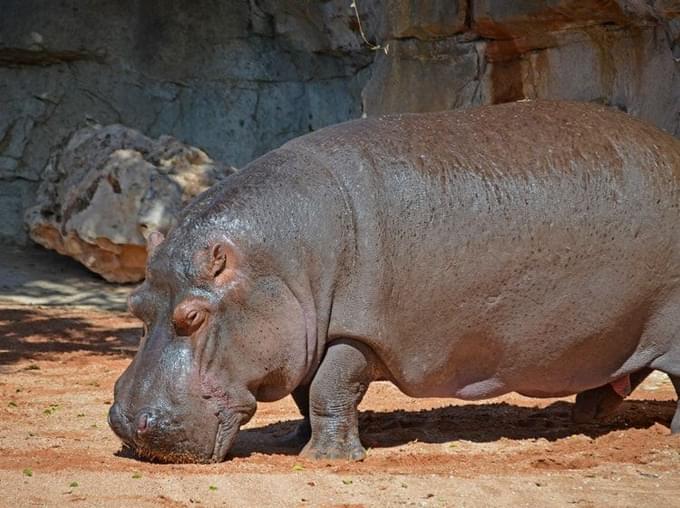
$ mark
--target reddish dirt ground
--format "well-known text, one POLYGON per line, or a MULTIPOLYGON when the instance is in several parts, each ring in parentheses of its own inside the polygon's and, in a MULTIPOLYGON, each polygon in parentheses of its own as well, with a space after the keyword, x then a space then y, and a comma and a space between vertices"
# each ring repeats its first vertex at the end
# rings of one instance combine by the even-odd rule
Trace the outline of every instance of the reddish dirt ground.
POLYGON ((449 399, 410 399, 387 383, 374 383, 362 404, 361 433, 369 457, 361 463, 310 462, 297 457, 298 448, 285 447, 283 438, 292 431, 300 418, 291 399, 260 405, 255 418, 241 431, 230 460, 216 465, 166 465, 141 462, 121 452, 119 443, 105 423, 115 381, 133 356, 139 331, 137 322, 127 315, 80 310, 7 305, 0 307, 0 505, 7 506, 465 506, 680 506, 680 438, 670 437, 668 427, 675 405, 671 384, 658 377, 639 388, 612 419, 595 424, 573 425, 569 416, 573 399, 530 399, 514 395, 472 404, 449 399))

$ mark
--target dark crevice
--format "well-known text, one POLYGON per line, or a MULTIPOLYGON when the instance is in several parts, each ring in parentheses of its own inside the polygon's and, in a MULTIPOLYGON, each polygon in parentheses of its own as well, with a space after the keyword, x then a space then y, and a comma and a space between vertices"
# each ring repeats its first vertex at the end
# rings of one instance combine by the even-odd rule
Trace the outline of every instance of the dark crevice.
POLYGON ((49 50, 45 49, 33 50, 18 48, 4 47, 0 47, 0 67, 39 66, 44 66, 64 64, 80 61, 91 61, 103 63, 105 59, 103 54, 99 54, 85 51, 61 50, 49 50))
POLYGON ((464 27, 468 30, 472 30, 473 25, 475 16, 474 15, 474 0, 467 0, 466 5, 466 10, 465 14, 464 27))

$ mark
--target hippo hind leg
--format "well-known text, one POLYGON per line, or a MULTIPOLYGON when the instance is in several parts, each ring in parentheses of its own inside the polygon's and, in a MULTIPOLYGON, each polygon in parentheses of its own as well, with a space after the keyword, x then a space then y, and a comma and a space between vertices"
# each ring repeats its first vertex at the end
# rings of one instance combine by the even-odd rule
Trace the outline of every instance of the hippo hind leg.
POLYGON ((366 453, 359 439, 358 424, 358 406, 374 376, 375 357, 367 347, 356 341, 348 340, 335 342, 329 346, 325 356, 312 382, 309 394, 309 404, 311 431, 311 437, 301 454, 312 459, 329 459, 362 460, 366 453))
MULTIPOLYGON (((576 423, 586 423, 596 419, 604 418, 614 413, 625 398, 615 391, 610 384, 602 386, 581 392, 577 394, 575 403, 572 412, 572 420, 576 423)), ((654 370, 649 368, 645 368, 637 371, 630 375, 630 392, 634 391, 635 389, 654 370)))
POLYGON ((680 433, 680 376, 672 375, 669 374, 669 377, 675 389, 678 399, 676 410, 672 419, 670 428, 672 434, 676 434, 680 433))
POLYGON ((677 362, 674 362, 675 364, 673 368, 667 370, 663 368, 658 369, 667 374, 673 385, 678 399, 676 403, 676 409, 670 425, 671 434, 680 434, 680 372, 678 372, 677 362))

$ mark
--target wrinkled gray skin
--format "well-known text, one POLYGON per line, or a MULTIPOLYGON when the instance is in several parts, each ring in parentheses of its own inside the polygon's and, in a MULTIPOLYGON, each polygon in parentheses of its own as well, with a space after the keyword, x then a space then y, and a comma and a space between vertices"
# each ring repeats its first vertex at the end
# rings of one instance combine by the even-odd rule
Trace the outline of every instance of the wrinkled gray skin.
MULTIPOLYGON (((358 436, 357 406, 372 380, 390 380, 408 395, 483 399, 514 391, 539 398, 580 393, 574 417, 581 421, 606 413, 622 399, 607 384, 630 374, 633 386, 655 368, 667 373, 680 389, 680 141, 623 114, 589 104, 525 102, 454 112, 367 119, 334 126, 291 141, 198 197, 185 211, 166 239, 153 234, 146 282, 130 297, 130 310, 144 322, 146 331, 135 359, 117 382, 109 421, 116 434, 139 454, 168 461, 223 461, 238 430, 254 413, 257 401, 274 401, 292 393, 306 419, 299 436, 311 436, 302 454, 319 458, 362 459, 365 453, 358 436)), ((671 431, 680 431, 680 413, 675 414, 671 431)))

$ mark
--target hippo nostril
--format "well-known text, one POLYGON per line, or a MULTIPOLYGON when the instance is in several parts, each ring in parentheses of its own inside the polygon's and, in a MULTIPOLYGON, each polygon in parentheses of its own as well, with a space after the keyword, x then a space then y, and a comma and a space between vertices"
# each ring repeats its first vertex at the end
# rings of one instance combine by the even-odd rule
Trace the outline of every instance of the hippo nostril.
POLYGON ((137 423, 137 433, 142 434, 148 431, 152 428, 154 424, 156 419, 154 415, 150 412, 144 411, 139 414, 136 421, 137 423))

